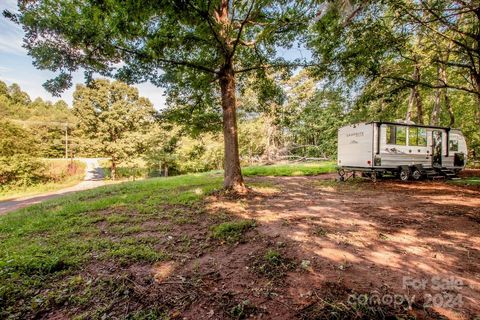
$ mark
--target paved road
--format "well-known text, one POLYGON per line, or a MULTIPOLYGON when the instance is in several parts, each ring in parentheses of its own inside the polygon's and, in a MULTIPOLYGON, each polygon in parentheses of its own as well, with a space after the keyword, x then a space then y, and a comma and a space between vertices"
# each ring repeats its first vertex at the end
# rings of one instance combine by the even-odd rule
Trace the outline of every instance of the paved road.
POLYGON ((93 188, 104 185, 103 177, 104 179, 103 171, 100 166, 100 159, 92 158, 80 158, 76 159, 86 163, 86 172, 84 180, 78 184, 74 186, 59 190, 42 194, 18 198, 16 199, 0 202, 0 215, 31 205, 35 204, 70 193, 93 188))

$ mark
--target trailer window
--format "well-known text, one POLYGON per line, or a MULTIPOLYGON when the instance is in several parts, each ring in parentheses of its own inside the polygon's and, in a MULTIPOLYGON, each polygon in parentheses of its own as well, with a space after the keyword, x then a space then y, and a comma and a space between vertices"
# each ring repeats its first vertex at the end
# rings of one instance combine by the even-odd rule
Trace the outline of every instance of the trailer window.
POLYGON ((386 128, 386 142, 387 144, 406 145, 406 127, 402 126, 388 125, 386 128))
POLYGON ((407 131, 405 126, 397 126, 396 129, 396 144, 399 145, 406 145, 407 131))
POLYGON ((386 143, 389 144, 395 144, 395 126, 393 125, 388 125, 386 128, 386 143))
POLYGON ((458 151, 459 146, 458 145, 458 140, 450 140, 449 143, 449 151, 458 151))
POLYGON ((426 146, 427 144, 427 136, 426 129, 424 128, 414 127, 410 127, 409 130, 409 146, 426 146))

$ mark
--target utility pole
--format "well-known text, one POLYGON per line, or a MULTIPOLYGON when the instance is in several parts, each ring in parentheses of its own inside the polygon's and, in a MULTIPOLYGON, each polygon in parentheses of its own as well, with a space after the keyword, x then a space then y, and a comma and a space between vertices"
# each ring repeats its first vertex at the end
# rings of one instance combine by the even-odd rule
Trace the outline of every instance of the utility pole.
POLYGON ((65 159, 68 159, 68 125, 69 124, 65 123, 65 159))

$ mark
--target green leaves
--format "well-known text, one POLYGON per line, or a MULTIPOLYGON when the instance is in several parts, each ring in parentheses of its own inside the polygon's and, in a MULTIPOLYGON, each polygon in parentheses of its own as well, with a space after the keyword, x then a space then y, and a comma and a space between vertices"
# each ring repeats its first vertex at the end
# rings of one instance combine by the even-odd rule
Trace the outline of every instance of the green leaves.
POLYGON ((74 95, 74 104, 73 113, 77 117, 79 134, 90 140, 85 151, 91 154, 95 151, 112 158, 112 162, 122 162, 138 154, 144 146, 144 136, 152 125, 154 110, 151 103, 146 99, 139 96, 137 89, 120 82, 110 82, 106 80, 94 80, 89 87, 78 85, 74 95))
POLYGON ((47 81, 43 84, 43 86, 47 91, 51 92, 53 96, 55 96, 59 97, 64 90, 68 88, 72 85, 72 76, 69 74, 63 73, 62 73, 55 78, 47 81))
MULTIPOLYGON (((206 98, 196 105, 199 110, 210 110, 214 104, 219 104, 217 88, 214 83, 220 70, 225 64, 232 63, 237 70, 261 70, 270 66, 288 65, 289 61, 276 56, 277 47, 289 48, 307 27, 315 13, 316 4, 293 1, 252 1, 228 2, 227 15, 220 20, 220 7, 223 2, 219 0, 209 2, 201 1, 117 1, 38 0, 33 2, 20 1, 20 14, 4 13, 12 20, 22 24, 26 31, 25 43, 38 68, 59 72, 60 76, 46 83, 45 88, 56 95, 71 85, 67 75, 78 69, 118 78, 131 83, 150 81, 155 84, 165 86, 172 105, 176 105, 178 97, 195 97, 213 95, 211 99, 206 98)), ((255 77, 263 78, 266 74, 256 73, 255 77)))

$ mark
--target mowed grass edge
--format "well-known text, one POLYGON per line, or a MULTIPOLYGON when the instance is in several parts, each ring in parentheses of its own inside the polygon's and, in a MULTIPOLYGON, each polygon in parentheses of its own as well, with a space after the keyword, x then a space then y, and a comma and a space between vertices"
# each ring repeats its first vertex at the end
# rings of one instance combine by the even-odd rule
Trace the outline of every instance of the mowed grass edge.
POLYGON ((260 166, 250 166, 242 168, 242 173, 246 176, 305 176, 322 174, 336 172, 336 163, 332 161, 326 161, 322 162, 303 163, 285 164, 279 164, 260 166))

